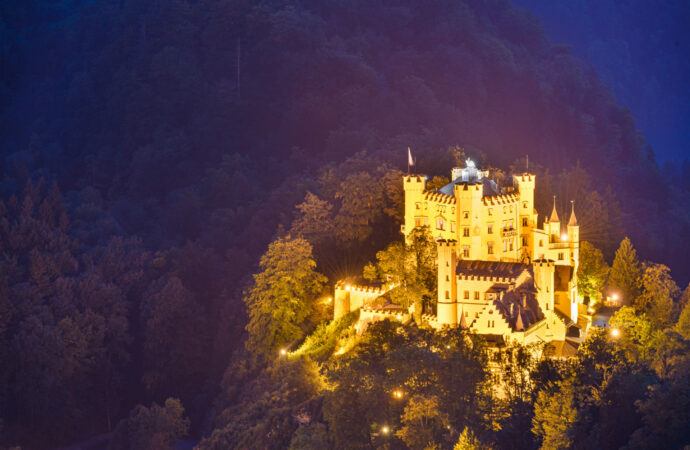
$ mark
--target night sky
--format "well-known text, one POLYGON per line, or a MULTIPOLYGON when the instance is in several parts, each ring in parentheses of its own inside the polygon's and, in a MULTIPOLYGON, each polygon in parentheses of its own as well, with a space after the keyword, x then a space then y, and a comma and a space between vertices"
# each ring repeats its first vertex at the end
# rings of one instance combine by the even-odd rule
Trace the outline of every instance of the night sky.
POLYGON ((658 161, 687 159, 690 142, 690 26, 690 2, 682 0, 663 2, 663 8, 658 1, 648 0, 625 1, 607 0, 568 1, 516 0, 514 3, 531 11, 539 18, 549 38, 555 43, 572 46, 572 52, 593 66, 611 89, 621 105, 630 108, 637 125, 653 149, 658 161))

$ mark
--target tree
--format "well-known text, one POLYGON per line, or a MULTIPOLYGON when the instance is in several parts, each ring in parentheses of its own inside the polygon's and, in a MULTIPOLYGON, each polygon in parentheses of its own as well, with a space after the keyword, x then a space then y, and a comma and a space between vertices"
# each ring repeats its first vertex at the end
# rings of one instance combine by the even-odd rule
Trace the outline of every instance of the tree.
POLYGON ((160 450, 176 448, 179 440, 188 434, 190 422, 184 415, 184 409, 179 399, 168 398, 162 407, 155 403, 149 408, 138 404, 130 413, 129 417, 118 424, 109 448, 114 450, 119 449, 144 450, 149 449, 160 450))
POLYGON ((574 427, 577 420, 578 413, 576 401, 576 392, 573 380, 569 379, 558 383, 550 389, 544 389, 538 392, 535 404, 532 430, 542 440, 541 449, 562 449, 571 448, 575 439, 574 427))
POLYGON ((425 448, 432 447, 440 443, 444 432, 449 423, 448 417, 440 410, 438 397, 432 396, 428 396, 414 395, 405 407, 401 420, 402 428, 395 433, 411 448, 425 448))
POLYGON ((675 326, 676 331, 682 335, 686 340, 690 340, 690 302, 686 303, 680 314, 677 322, 675 326))
POLYGON ((246 345, 247 349, 270 360, 277 356, 278 349, 290 343, 302 335, 301 327, 312 312, 315 297, 322 292, 323 285, 328 280, 315 270, 316 264, 312 256, 312 247, 304 238, 280 238, 270 244, 260 261, 261 272, 254 275, 254 283, 245 294, 243 300, 248 308, 250 321, 246 327, 249 335, 246 345))
POLYGON ((581 295, 590 297, 590 299, 599 300, 601 296, 601 292, 605 285, 610 269, 604 259, 602 252, 587 241, 580 241, 579 263, 577 275, 578 285, 578 291, 581 295))
POLYGON ((611 269, 608 282, 610 287, 619 290, 622 297, 623 302, 628 305, 633 305, 640 292, 640 279, 642 272, 639 260, 630 240, 626 237, 621 243, 616 253, 611 269))
POLYGON ((469 428, 465 427, 460 435, 456 444, 454 445, 453 450, 484 450, 490 448, 490 447, 484 445, 477 437, 473 431, 469 428))
POLYGON ((680 293, 680 289, 673 280, 670 275, 670 270, 666 265, 649 263, 644 265, 641 281, 642 292, 635 300, 634 304, 637 310, 648 314, 650 318, 658 328, 662 328, 671 325, 674 306, 674 300, 680 293))
POLYGON ((299 210, 299 214, 292 223, 291 231, 295 236, 302 237, 306 239, 315 246, 321 244, 323 240, 332 235, 334 226, 332 212, 333 207, 329 202, 322 200, 317 196, 311 192, 307 192, 303 202, 295 207, 299 210))

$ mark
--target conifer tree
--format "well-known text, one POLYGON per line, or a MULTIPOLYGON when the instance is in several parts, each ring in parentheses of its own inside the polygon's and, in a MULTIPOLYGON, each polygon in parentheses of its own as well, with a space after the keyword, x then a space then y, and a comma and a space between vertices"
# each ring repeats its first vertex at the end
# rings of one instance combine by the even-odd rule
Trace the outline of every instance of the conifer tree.
POLYGON ((629 238, 626 237, 621 243, 615 255, 608 281, 609 286, 620 291, 624 304, 633 304, 634 300, 640 295, 640 288, 641 266, 634 248, 629 238))
POLYGON ((578 284, 578 290, 580 294, 595 299, 599 299, 601 291, 603 288, 610 270, 603 257, 602 252, 587 241, 580 242, 580 257, 577 276, 578 284))

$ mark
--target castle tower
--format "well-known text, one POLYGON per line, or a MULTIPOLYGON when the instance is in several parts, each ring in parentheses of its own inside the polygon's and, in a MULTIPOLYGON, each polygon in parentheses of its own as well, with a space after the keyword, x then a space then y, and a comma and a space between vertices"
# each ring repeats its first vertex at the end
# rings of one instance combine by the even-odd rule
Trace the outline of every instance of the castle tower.
MULTIPOLYGON (((403 179, 405 203, 405 219, 403 232, 406 237, 408 236, 416 225, 415 222, 415 218, 424 215, 424 211, 420 209, 422 204, 422 198, 426 183, 426 175, 405 175, 403 179)), ((419 224, 424 226, 424 223, 419 224)))
POLYGON ((556 242, 560 241, 561 237, 561 233, 560 222, 557 212, 556 207, 556 197, 554 194, 553 199, 553 208, 548 223, 549 230, 548 231, 552 242, 556 242))
POLYGON ((456 219, 457 227, 456 231, 458 244, 458 250, 462 255, 464 247, 469 249, 468 256, 463 258, 472 260, 487 259, 482 257, 487 252, 482 248, 481 231, 481 214, 483 191, 484 187, 482 181, 475 182, 459 183, 454 186, 454 195, 456 199, 456 219))
POLYGON ((525 173, 513 177, 514 186, 518 187, 518 192, 520 200, 518 208, 519 214, 518 222, 519 238, 519 247, 526 247, 526 254, 531 255, 534 243, 532 241, 532 230, 537 224, 537 217, 535 214, 534 201, 535 175, 525 173))
POLYGON ((444 325, 456 326, 458 323, 458 316, 456 270, 457 259, 456 252, 456 241, 450 240, 437 240, 438 270, 437 268, 438 287, 437 316, 439 324, 444 325))
POLYGON ((334 301, 334 320, 336 320, 350 312, 350 287, 340 283, 335 286, 334 301))
POLYGON ((546 312, 554 310, 555 265, 554 261, 542 259, 540 260, 535 260, 533 264, 533 270, 535 287, 537 290, 537 299, 542 311, 546 312))

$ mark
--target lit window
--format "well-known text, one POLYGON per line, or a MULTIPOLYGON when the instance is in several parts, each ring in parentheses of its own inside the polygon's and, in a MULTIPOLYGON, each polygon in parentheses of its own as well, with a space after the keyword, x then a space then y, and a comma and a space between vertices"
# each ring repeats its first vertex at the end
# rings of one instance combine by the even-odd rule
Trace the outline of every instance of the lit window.
POLYGON ((522 226, 526 227, 527 225, 528 227, 528 218, 524 217, 523 219, 522 217, 522 226))
POLYGON ((479 313, 477 311, 475 314, 475 318, 478 318, 479 317, 479 313))
POLYGON ((523 246, 527 246, 527 238, 524 236, 523 235, 521 239, 522 245, 523 246))
POLYGON ((468 246, 464 246, 463 249, 463 257, 465 258, 469 258, 470 254, 470 247, 468 246))
POLYGON ((428 218, 425 217, 424 220, 424 226, 428 226, 428 218))
POLYGON ((445 223, 444 219, 440 218, 437 218, 436 223, 436 228, 439 230, 445 230, 445 223))
POLYGON ((468 311, 465 311, 464 314, 465 317, 468 317, 468 311))
POLYGON ((470 295, 469 291, 465 290, 467 291, 464 291, 464 299, 469 299, 469 295, 470 295))
POLYGON ((488 245, 488 254, 493 254, 493 242, 490 242, 486 245, 488 245))
POLYGON ((563 252, 559 252, 558 254, 558 258, 559 260, 563 260, 564 259, 564 255, 563 252))
POLYGON ((450 228, 451 226, 451 232, 455 232, 455 222, 451 222, 450 228))
POLYGON ((445 292, 445 299, 450 299, 449 291, 447 289, 445 292))
POLYGON ((507 241, 505 240, 502 241, 503 247, 503 252, 507 251, 507 241))
POLYGON ((539 246, 542 247, 543 247, 543 240, 540 240, 539 242, 539 246))
POLYGON ((463 237, 469 237, 470 235, 470 229, 467 227, 466 226, 463 230, 463 237))
POLYGON ((420 218, 415 218, 415 225, 416 227, 420 227, 422 224, 422 219, 420 218))
POLYGON ((479 293, 480 292, 476 291, 474 293, 474 298, 475 300, 479 300, 480 296, 479 297, 479 293))
POLYGON ((455 214, 455 207, 452 207, 451 210, 451 214, 455 214))
POLYGON ((491 225, 488 225, 487 230, 488 234, 493 234, 493 224, 489 224, 491 225))
POLYGON ((512 251, 514 250, 514 243, 512 239, 509 242, 509 250, 512 251))

